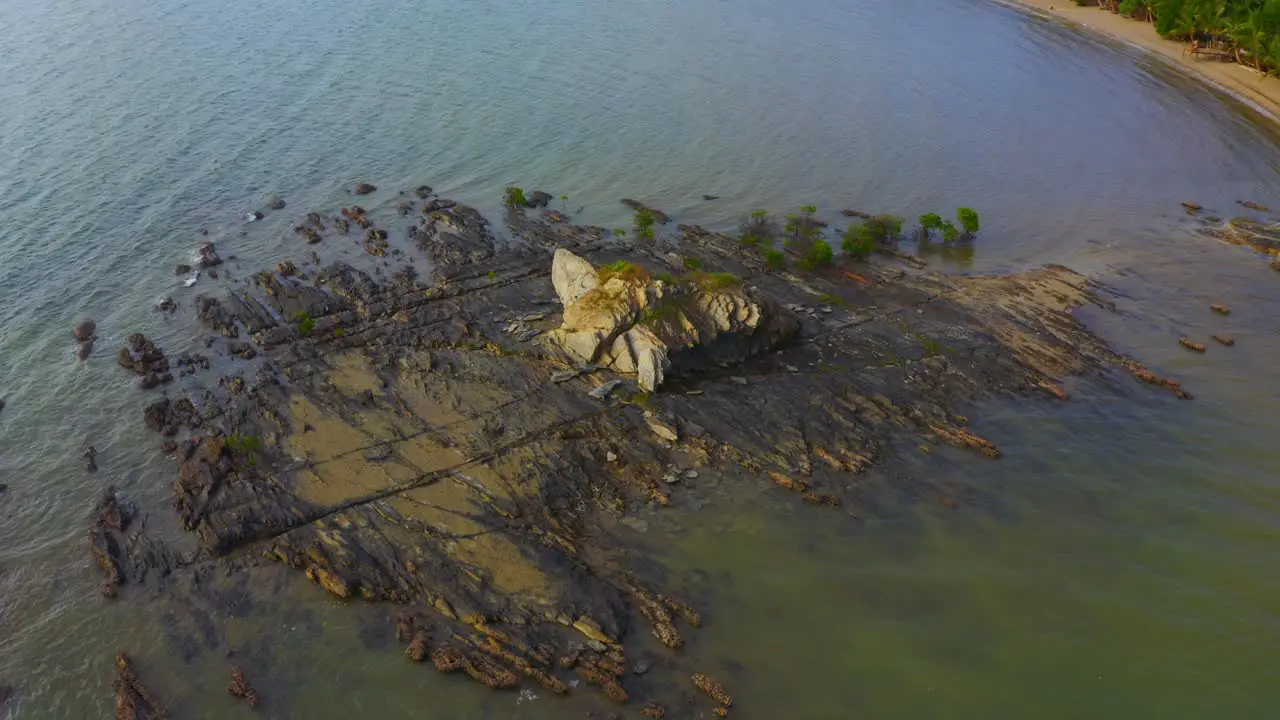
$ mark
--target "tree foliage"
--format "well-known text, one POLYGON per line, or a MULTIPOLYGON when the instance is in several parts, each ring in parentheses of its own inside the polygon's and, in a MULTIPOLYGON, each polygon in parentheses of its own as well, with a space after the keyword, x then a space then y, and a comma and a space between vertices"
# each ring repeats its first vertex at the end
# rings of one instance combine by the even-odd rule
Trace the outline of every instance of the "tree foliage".
POLYGON ((1156 29, 1162 36, 1173 39, 1221 43, 1224 49, 1233 52, 1238 62, 1271 74, 1280 74, 1280 0, 1076 0, 1077 4, 1096 5, 1136 18, 1153 21, 1156 29))

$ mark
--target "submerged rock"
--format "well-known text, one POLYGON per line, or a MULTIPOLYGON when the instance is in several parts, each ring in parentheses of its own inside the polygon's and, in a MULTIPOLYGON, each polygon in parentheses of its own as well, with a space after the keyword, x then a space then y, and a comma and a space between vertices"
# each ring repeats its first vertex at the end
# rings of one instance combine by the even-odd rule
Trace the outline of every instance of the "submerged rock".
POLYGON ((77 341, 81 342, 90 341, 95 338, 96 324, 93 320, 86 319, 79 323, 73 331, 73 335, 77 341))
POLYGON ((130 658, 125 653, 119 652, 115 661, 116 671, 113 686, 115 697, 115 720, 162 720, 168 716, 164 707, 151 693, 142 682, 130 658))
POLYGON ((233 667, 231 671, 232 680, 228 688, 229 693, 235 697, 245 700, 250 708, 256 708, 259 703, 259 696, 255 688, 251 686, 245 677, 243 671, 237 667, 233 667))
POLYGON ((548 206, 550 202, 554 199, 552 195, 543 191, 533 191, 526 200, 526 206, 530 208, 544 208, 548 206))
POLYGON ((374 192, 377 190, 376 186, 365 183, 359 183, 354 187, 353 192, 356 195, 366 195, 374 192))

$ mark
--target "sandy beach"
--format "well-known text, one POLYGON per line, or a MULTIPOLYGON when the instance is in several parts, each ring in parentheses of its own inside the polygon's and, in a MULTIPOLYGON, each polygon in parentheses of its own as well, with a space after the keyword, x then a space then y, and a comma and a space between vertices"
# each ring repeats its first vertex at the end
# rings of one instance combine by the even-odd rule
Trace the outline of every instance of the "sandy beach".
POLYGON ((1043 11, 1086 28, 1109 35, 1152 52, 1256 106, 1280 124, 1280 80, 1265 77, 1259 73, 1238 64, 1194 59, 1183 51, 1187 44, 1162 38, 1156 32, 1152 24, 1112 13, 1096 6, 1084 7, 1074 5, 1068 0, 1015 0, 1014 4, 1019 4, 1043 11))

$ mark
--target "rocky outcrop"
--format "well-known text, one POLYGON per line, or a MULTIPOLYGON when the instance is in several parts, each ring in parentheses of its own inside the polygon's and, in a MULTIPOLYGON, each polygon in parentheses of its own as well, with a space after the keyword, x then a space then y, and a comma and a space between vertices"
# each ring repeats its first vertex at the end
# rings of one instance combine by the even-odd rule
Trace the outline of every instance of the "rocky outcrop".
POLYGON ((1275 256, 1280 254, 1280 223, 1265 223, 1249 218, 1234 218, 1221 227, 1213 227, 1208 229, 1209 234, 1228 242, 1249 247, 1263 254, 1275 256))
POLYGON ((101 589, 104 596, 115 597, 115 588, 126 582, 124 549, 125 533, 132 519, 133 513, 132 509, 119 501, 114 487, 109 487, 103 494, 94 510, 94 520, 89 535, 89 545, 91 553, 105 577, 105 581, 101 589))
POLYGON ((140 384, 145 390, 174 379, 169 371, 169 364, 162 351, 150 340, 140 333, 135 333, 129 337, 126 345, 120 348, 117 354, 117 361, 120 366, 142 377, 140 384))
MULTIPOLYGON (((207 572, 191 571, 200 584, 218 576, 247 586, 283 565, 343 605, 388 604, 367 614, 394 623, 408 663, 465 675, 492 689, 534 684, 558 695, 574 685, 613 700, 684 708, 693 666, 678 651, 703 615, 670 593, 665 571, 646 562, 619 566, 616 558, 639 551, 616 528, 640 513, 704 500, 703 482, 775 493, 779 502, 813 505, 809 512, 846 513, 872 491, 862 473, 879 464, 891 478, 901 449, 947 444, 992 463, 1000 454, 995 442, 975 435, 963 414, 997 393, 1062 398, 1061 378, 1117 365, 1150 385, 1184 395, 1178 385, 1110 351, 1077 322, 1070 310, 1095 300, 1087 280, 1062 267, 1003 277, 934 277, 867 262, 855 280, 837 273, 771 273, 756 249, 697 227, 681 228, 678 256, 612 241, 606 229, 545 223, 528 213, 510 213, 506 221, 519 242, 497 249, 475 210, 445 203, 427 215, 419 240, 428 256, 448 269, 443 283, 334 263, 291 277, 261 272, 201 302, 203 322, 226 334, 239 327, 257 347, 253 369, 188 399, 156 399, 143 416, 174 461, 173 506, 207 572), (627 393, 623 370, 667 391, 645 397, 627 393), (650 676, 639 681, 628 669, 651 650, 664 654, 650 676), (655 269, 690 267, 692 258, 723 271, 660 277, 655 269)), ((108 563, 131 587, 152 554, 131 526, 108 563)), ((731 699, 722 684, 704 675, 693 682, 724 711, 731 699)), ((218 337, 220 351, 240 347, 218 337)))
POLYGON ((554 254, 551 273, 553 285, 565 309, 561 327, 547 334, 547 341, 563 350, 575 361, 602 365, 621 373, 634 374, 641 389, 650 393, 658 388, 675 364, 691 371, 710 361, 720 365, 735 363, 775 347, 800 329, 798 320, 788 312, 766 301, 751 297, 736 276, 694 274, 682 280, 656 280, 642 268, 624 262, 604 269, 603 276, 587 261, 562 248, 554 254))
POLYGON ((217 254, 214 243, 210 242, 203 242, 197 249, 196 255, 198 266, 202 268, 211 268, 221 264, 223 261, 217 254))
POLYGON ((526 206, 530 208, 546 208, 553 199, 552 195, 543 191, 533 191, 526 200, 526 206))
POLYGON ((445 201, 437 200, 431 203, 445 206, 427 213, 427 224, 417 233, 417 243, 435 266, 438 276, 447 276, 456 268, 485 261, 494 256, 495 241, 487 220, 474 208, 462 205, 447 205, 445 201))

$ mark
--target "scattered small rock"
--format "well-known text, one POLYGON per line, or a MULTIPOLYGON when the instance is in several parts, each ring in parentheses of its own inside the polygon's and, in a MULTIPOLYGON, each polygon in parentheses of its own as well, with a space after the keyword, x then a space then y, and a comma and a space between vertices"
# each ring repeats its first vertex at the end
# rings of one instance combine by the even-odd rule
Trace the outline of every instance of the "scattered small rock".
POLYGON ((1236 343, 1233 337, 1222 335, 1216 334, 1211 336, 1212 339, 1225 346, 1232 346, 1236 343))
POLYGON ((623 380, 615 379, 609 381, 598 387, 588 392, 588 396, 594 399, 603 400, 607 398, 610 394, 623 385, 623 380))
POLYGON ((177 303, 170 297, 165 297, 161 302, 156 305, 157 309, 163 312, 171 313, 176 311, 177 307, 177 303))
POLYGON ((1222 315, 1229 315, 1231 311, 1226 305, 1220 304, 1210 304, 1210 309, 1215 312, 1222 315))
POLYGON ((748 385, 748 381, 745 377, 737 376, 731 376, 730 380, 734 385, 744 386, 748 385))
POLYGON ((617 454, 611 451, 607 451, 606 456, 606 461, 611 463, 616 462, 618 458, 617 454))
POLYGON ((91 354, 94 347, 94 341, 91 340, 79 343, 76 352, 76 356, 79 361, 86 361, 91 354))
POLYGON ((842 215, 846 217, 855 217, 863 219, 871 219, 873 216, 869 213, 852 209, 842 210, 842 215))
POLYGON ((649 413, 646 412, 645 421, 648 427, 659 437, 670 442, 677 442, 679 438, 676 428, 670 424, 649 413))
POLYGON ((187 264, 178 264, 175 268, 174 274, 178 276, 183 276, 188 275, 192 272, 192 267, 187 264))
POLYGON ((719 199, 719 196, 705 194, 702 196, 704 201, 713 201, 719 199))
POLYGON ((1181 204, 1185 209, 1191 213, 1195 213, 1201 211, 1203 207, 1199 204, 1191 201, 1183 201, 1181 204))
POLYGON ((365 183, 360 183, 355 186, 353 192, 357 195, 366 195, 374 192, 377 190, 376 186, 365 183))
POLYGON ((1181 345, 1191 350, 1202 353, 1205 352, 1205 346, 1201 343, 1194 342, 1189 337, 1180 337, 1179 342, 1181 345))
POLYGON ((291 261, 285 261, 277 265, 277 271, 281 276, 288 277, 296 274, 297 270, 296 265, 291 261))
POLYGON ((1244 207, 1259 212, 1269 212, 1269 208, 1252 201, 1237 201, 1244 207))
POLYGON ((270 205, 271 209, 276 210, 280 210, 286 208, 286 201, 282 198, 277 197, 271 201, 270 205))

